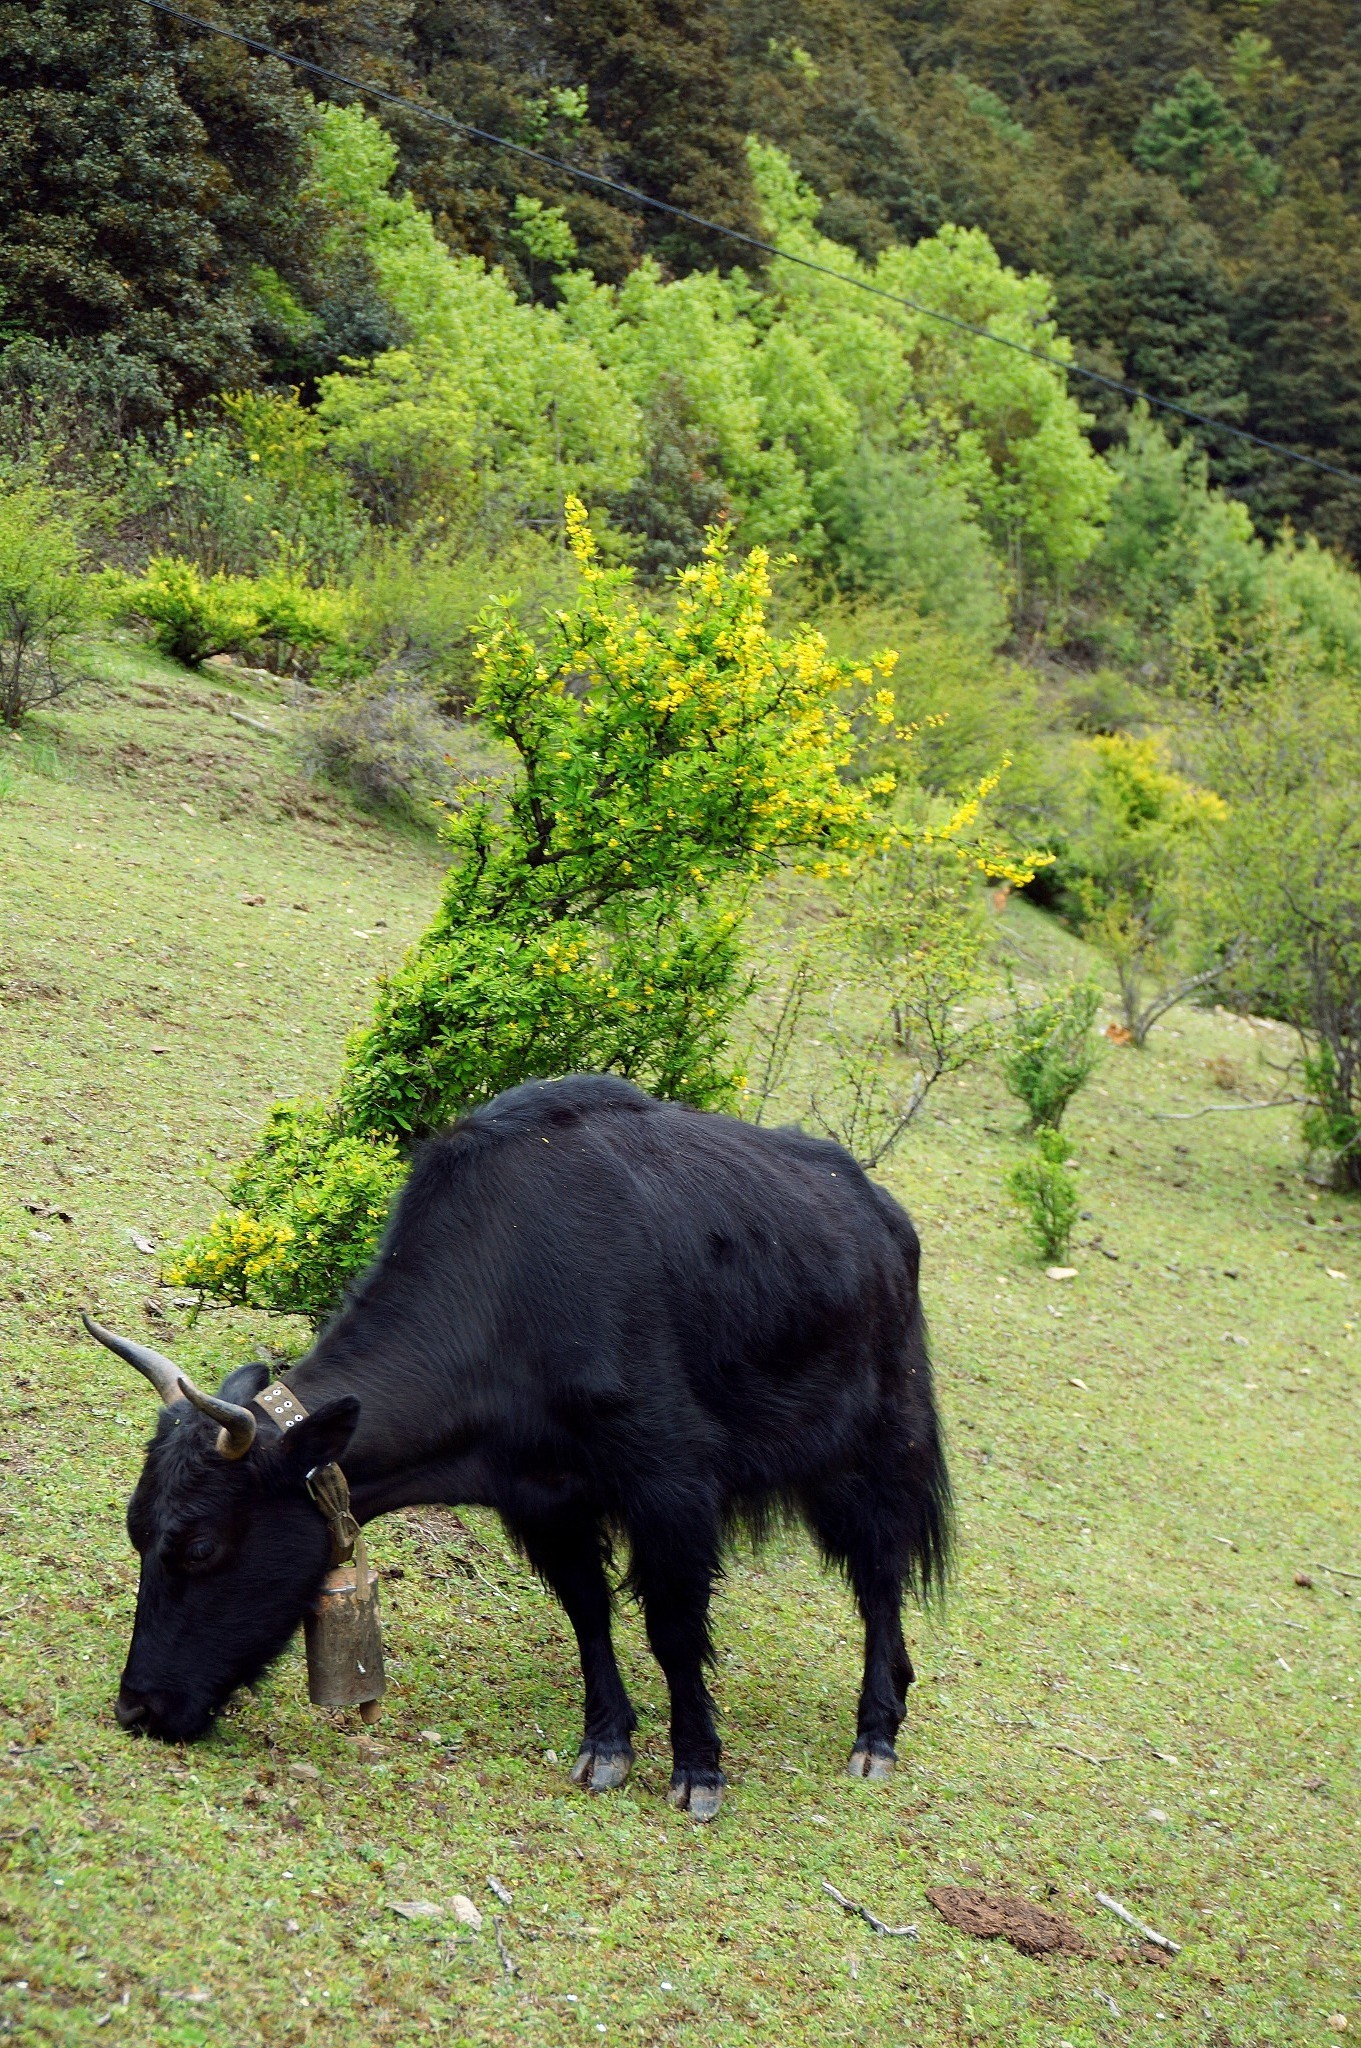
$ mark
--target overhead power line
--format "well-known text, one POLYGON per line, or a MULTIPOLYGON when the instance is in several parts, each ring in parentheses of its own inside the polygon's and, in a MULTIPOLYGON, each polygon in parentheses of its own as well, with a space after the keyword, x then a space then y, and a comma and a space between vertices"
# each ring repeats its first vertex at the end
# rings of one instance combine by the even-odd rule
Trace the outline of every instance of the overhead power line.
POLYGON ((217 36, 298 70, 429 121, 449 131, 548 168, 687 225, 772 258, 791 263, 862 292, 1135 401, 1359 487, 1361 476, 1145 389, 1006 336, 805 256, 655 197, 625 183, 446 114, 410 98, 288 52, 265 41, 193 15, 162 0, 142 0, 149 9, 204 34, 217 36))

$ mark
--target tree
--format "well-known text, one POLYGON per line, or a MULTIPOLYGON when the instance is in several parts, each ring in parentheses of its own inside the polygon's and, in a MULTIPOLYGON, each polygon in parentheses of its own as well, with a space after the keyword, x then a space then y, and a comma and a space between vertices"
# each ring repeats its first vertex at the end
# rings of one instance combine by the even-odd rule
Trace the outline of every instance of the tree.
POLYGON ((1167 176, 1191 194, 1204 186, 1218 160, 1231 162, 1241 170, 1250 188, 1262 198, 1272 198, 1280 183, 1277 168, 1255 150, 1242 123, 1231 112, 1216 86, 1197 68, 1185 72, 1170 95, 1148 111, 1134 136, 1133 155, 1142 167, 1167 176))
MULTIPOLYGON (((754 216, 741 127, 735 118, 725 24, 713 0, 679 6, 672 0, 573 0, 550 11, 498 7, 485 0, 416 0, 407 57, 421 97, 466 121, 617 180, 700 215, 752 232, 754 216)), ((515 234, 517 197, 561 208, 586 264, 600 277, 618 283, 646 251, 675 271, 753 258, 619 195, 592 190, 544 165, 513 162, 473 141, 445 136, 399 113, 384 118, 401 145, 403 178, 453 246, 503 265, 519 286, 551 298, 552 288, 530 274, 515 234)))
POLYGON ((660 380, 644 412, 645 451, 643 472, 626 491, 615 494, 606 501, 612 517, 634 539, 633 560, 641 577, 656 580, 697 560, 703 550, 707 529, 729 522, 731 510, 726 486, 718 473, 718 437, 696 423, 683 376, 679 374, 660 380))
POLYGON ((569 504, 569 537, 584 578, 581 599, 556 615, 554 645, 544 651, 502 606, 487 614, 476 715, 514 755, 516 771, 473 790, 446 829, 452 860, 441 906, 427 933, 380 990, 374 1021, 353 1039, 332 1102, 281 1104, 229 1189, 233 1205, 177 1261, 181 1281, 228 1299, 322 1316, 369 1255, 410 1146, 462 1111, 531 1076, 584 1070, 621 1072, 676 1100, 719 1105, 734 1100, 738 1084, 726 1051, 729 1023, 747 988, 739 949, 743 892, 787 857, 825 874, 851 863, 871 828, 874 797, 892 778, 854 789, 841 781, 850 732, 836 699, 847 687, 872 688, 870 671, 848 672, 807 628, 780 642, 766 625, 766 561, 758 551, 732 569, 722 534, 714 534, 702 563, 680 573, 672 617, 639 609, 623 573, 601 570, 580 504, 569 504))
POLYGON ((1064 875, 1064 899, 1075 925, 1107 959, 1116 973, 1123 1017, 1134 1046, 1142 1048, 1153 1025, 1175 1005, 1224 978, 1237 956, 1233 947, 1200 965, 1185 965, 1192 857, 1224 819, 1225 805, 1214 791, 1197 787, 1171 769, 1157 738, 1136 739, 1118 734, 1079 742, 1079 782, 1064 875))
MULTIPOLYGON (((311 105, 282 66, 111 0, 11 0, 0 8, 0 41, 6 52, 6 84, 0 96, 0 144, 10 201, 0 225, 0 290, 8 333, 59 343, 80 358, 116 337, 125 356, 145 362, 152 374, 145 412, 153 416, 176 396, 197 399, 227 380, 248 381, 262 359, 257 323, 269 320, 253 278, 262 269, 305 291, 309 286, 308 249, 314 238, 301 223, 299 199, 311 105)), ((234 25, 269 34, 269 16, 247 6, 234 25)))
MULTIPOLYGON (((1319 208, 1286 204, 1274 210, 1245 265, 1234 316, 1234 338, 1243 354, 1250 420, 1256 431, 1334 466, 1355 472, 1361 463, 1361 268, 1355 253, 1355 227, 1335 220, 1327 237, 1319 232, 1319 208)), ((1258 525, 1276 532, 1288 521, 1308 526, 1325 543, 1361 557, 1361 493, 1343 480, 1265 455, 1245 493, 1258 525)))
MULTIPOLYGON (((1063 328, 1088 350, 1113 362, 1127 381, 1211 416, 1239 424, 1245 416, 1244 363, 1231 331, 1233 286, 1213 229, 1196 218, 1192 205, 1165 181, 1122 166, 1097 179, 1055 233, 1056 299, 1063 328)), ((1227 458, 1223 436, 1206 435, 1206 451, 1217 463, 1227 458)))
POLYGON ((1229 804, 1227 820, 1214 839, 1212 872, 1221 927, 1251 935, 1233 974, 1239 1000, 1292 1024, 1300 1038, 1297 1072, 1307 1096, 1302 1135, 1340 1186, 1361 1192, 1361 798, 1354 767, 1361 749, 1361 710, 1352 681, 1335 681, 1316 666, 1309 646, 1278 613, 1212 627, 1203 614, 1188 623, 1180 648, 1179 683, 1200 714, 1199 757, 1229 804))
POLYGON ((69 658, 73 638, 92 618, 95 608, 90 587, 82 573, 82 551, 74 525, 51 490, 31 482, 0 495, 0 723, 17 730, 29 711, 56 700, 74 685, 69 658))

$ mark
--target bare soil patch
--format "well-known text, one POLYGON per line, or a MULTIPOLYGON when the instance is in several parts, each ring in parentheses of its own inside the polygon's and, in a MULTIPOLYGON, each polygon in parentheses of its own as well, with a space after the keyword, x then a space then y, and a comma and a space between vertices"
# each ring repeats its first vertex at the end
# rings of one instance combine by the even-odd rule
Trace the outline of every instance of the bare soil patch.
POLYGON ((947 1922, 961 1931, 981 1939, 1002 1938, 1025 1955, 1038 1956, 1056 1953, 1086 1955, 1091 1951, 1079 1932, 1064 1918, 1025 1899, 949 1886, 937 1886, 927 1890, 928 1900, 947 1922))

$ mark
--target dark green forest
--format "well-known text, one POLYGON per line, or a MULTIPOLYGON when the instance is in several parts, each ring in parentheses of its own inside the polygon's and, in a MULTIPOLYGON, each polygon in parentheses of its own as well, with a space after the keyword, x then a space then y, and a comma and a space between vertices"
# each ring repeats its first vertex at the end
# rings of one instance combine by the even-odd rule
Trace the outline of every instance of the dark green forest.
MULTIPOLYGON (((748 231, 757 218, 743 141, 750 132, 777 143, 820 197, 819 229, 866 256, 953 223, 983 229, 1006 263, 1053 279, 1058 321, 1084 363, 1344 468, 1361 464, 1361 18, 1346 5, 1194 4, 891 4, 891 0, 734 0, 671 7, 654 0, 576 0, 555 9, 450 0, 264 6, 249 0, 220 19, 295 52, 748 231)), ((60 347, 133 419, 253 375, 305 381, 392 340, 391 324, 359 254, 321 236, 307 189, 306 142, 314 98, 345 93, 133 7, 86 0, 0 7, 8 81, 0 102, 0 161, 9 202, 0 231, 0 316, 12 358, 60 347), (300 324, 261 276, 277 275, 314 318, 300 324)), ((561 206, 584 265, 616 284, 649 251, 672 272, 733 262, 732 247, 390 108, 380 115, 400 146, 400 176, 450 245, 500 263, 525 295, 554 290, 517 231, 517 198, 561 206)), ((1290 523, 1355 556, 1361 546, 1361 494, 1335 480, 1206 431, 1211 479, 1242 497, 1264 533, 1290 523)), ((1120 438, 1124 405, 1097 393, 1097 441, 1120 438)))

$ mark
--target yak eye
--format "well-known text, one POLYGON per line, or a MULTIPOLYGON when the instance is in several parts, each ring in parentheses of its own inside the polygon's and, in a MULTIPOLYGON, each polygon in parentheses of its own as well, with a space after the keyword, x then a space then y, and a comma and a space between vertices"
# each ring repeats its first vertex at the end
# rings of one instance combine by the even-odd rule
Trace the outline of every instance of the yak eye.
POLYGON ((215 1560, 219 1550, 219 1544, 214 1537, 202 1536, 194 1539, 185 1545, 182 1555, 183 1563, 189 1566, 203 1566, 215 1560))

